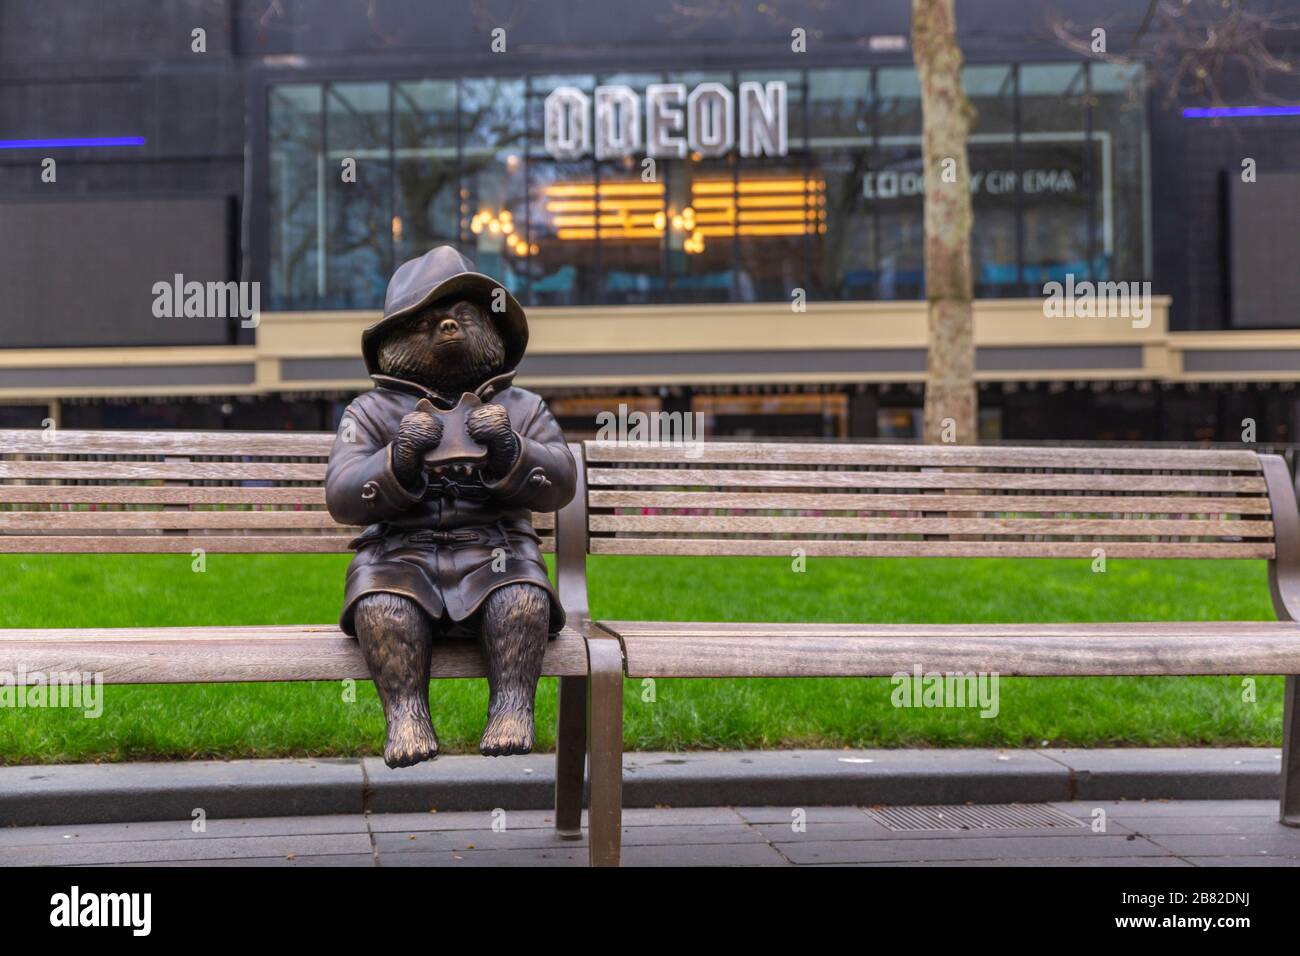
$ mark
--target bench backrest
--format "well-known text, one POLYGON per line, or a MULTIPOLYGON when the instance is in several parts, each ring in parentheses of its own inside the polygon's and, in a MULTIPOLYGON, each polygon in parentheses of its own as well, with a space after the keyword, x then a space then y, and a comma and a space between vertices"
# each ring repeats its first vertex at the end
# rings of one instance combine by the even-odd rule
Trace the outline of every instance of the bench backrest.
MULTIPOLYGON (((213 553, 343 552, 358 530, 338 525, 325 510, 323 478, 334 433, 177 432, 0 430, 0 553, 177 553, 200 548, 213 553)), ((545 550, 553 550, 554 515, 533 516, 545 550)))
POLYGON ((1293 535, 1296 506, 1289 473, 1282 458, 1250 451, 805 443, 626 444, 585 442, 589 553, 635 555, 791 555, 798 549, 809 555, 982 557, 1092 557, 1098 547, 1109 557, 1158 558, 1276 558, 1280 523, 1293 535))

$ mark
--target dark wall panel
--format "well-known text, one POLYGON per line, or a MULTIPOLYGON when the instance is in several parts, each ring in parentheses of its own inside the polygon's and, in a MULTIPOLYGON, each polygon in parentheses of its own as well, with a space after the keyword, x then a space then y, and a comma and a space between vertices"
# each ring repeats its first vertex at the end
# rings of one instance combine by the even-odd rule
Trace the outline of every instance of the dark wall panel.
POLYGON ((1237 328, 1294 327, 1300 322, 1300 237, 1300 172, 1260 174, 1255 182, 1243 183, 1238 175, 1229 179, 1230 241, 1232 325, 1237 328))
POLYGON ((0 206, 0 348, 54 346, 224 344, 229 340, 229 321, 219 318, 157 318, 154 314, 154 284, 182 274, 186 281, 226 281, 231 279, 232 217, 229 198, 11 203, 0 206))

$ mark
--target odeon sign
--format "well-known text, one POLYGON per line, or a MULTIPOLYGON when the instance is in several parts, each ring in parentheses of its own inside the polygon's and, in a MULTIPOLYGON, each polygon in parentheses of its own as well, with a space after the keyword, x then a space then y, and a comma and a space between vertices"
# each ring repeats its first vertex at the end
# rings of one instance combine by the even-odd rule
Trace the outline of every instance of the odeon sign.
POLYGON ((689 91, 681 83, 653 84, 646 87, 644 101, 627 85, 596 86, 592 96, 572 86, 557 87, 546 97, 544 112, 544 142, 547 152, 557 160, 575 160, 593 153, 597 161, 642 155, 654 158, 683 158, 690 154, 716 158, 736 148, 743 157, 787 155, 787 89, 784 81, 758 82, 740 82, 736 93, 717 81, 701 83, 689 91))

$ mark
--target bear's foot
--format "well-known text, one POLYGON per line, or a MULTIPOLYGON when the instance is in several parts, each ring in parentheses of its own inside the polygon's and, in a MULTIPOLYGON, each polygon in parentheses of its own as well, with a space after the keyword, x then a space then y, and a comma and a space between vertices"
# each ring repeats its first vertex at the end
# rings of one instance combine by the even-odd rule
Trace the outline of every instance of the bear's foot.
POLYGON ((400 716, 389 720, 384 755, 385 764, 391 768, 410 766, 436 757, 439 750, 438 740, 428 717, 421 715, 400 716))
POLYGON ((534 722, 531 708, 524 706, 515 707, 503 706, 489 714, 488 722, 480 742, 480 752, 487 756, 499 756, 531 753, 534 741, 534 722))

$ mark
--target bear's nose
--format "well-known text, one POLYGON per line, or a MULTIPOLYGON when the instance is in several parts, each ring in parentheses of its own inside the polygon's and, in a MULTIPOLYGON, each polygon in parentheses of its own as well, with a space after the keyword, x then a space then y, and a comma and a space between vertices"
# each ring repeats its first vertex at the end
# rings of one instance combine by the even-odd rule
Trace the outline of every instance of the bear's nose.
POLYGON ((453 335, 459 332, 460 328, 457 322, 451 318, 446 318, 439 323, 438 329, 440 334, 447 335, 453 335))

